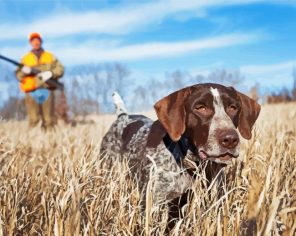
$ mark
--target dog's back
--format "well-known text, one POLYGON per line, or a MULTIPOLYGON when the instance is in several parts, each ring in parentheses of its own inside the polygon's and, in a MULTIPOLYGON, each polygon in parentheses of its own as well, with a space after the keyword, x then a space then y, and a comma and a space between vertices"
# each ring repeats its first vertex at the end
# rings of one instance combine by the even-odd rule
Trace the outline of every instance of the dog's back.
MULTIPOLYGON (((140 115, 129 115, 124 113, 119 115, 114 123, 113 123, 108 131, 103 138, 101 145, 101 149, 100 153, 104 155, 104 154, 112 156, 120 155, 121 156, 126 152, 137 152, 130 149, 134 147, 144 147, 147 140, 145 136, 146 131, 143 131, 150 127, 153 122, 152 120, 144 116, 140 115), (139 143, 139 145, 135 145, 131 146, 130 143, 139 143)), ((138 151, 142 150, 137 150, 138 151)))
POLYGON ((149 118, 142 115, 128 115, 125 109, 121 109, 119 105, 115 103, 116 108, 116 112, 118 116, 116 120, 112 125, 104 137, 101 144, 101 155, 105 156, 109 167, 116 161, 124 159, 128 161, 129 167, 129 172, 132 178, 136 178, 138 180, 138 184, 140 191, 144 191, 145 196, 145 190, 149 180, 153 180, 152 187, 154 202, 157 203, 172 199, 180 195, 189 187, 190 179, 189 175, 180 168, 173 155, 162 140, 162 135, 158 134, 158 132, 164 132, 157 121, 155 122, 149 118))
POLYGON ((146 145, 148 132, 153 122, 151 119, 142 115, 128 115, 123 102, 120 96, 115 92, 112 96, 113 100, 116 110, 117 118, 103 138, 100 151, 101 155, 106 155, 108 160, 111 162, 118 158, 122 158, 126 152, 130 160, 133 161, 139 153, 143 153, 146 145))

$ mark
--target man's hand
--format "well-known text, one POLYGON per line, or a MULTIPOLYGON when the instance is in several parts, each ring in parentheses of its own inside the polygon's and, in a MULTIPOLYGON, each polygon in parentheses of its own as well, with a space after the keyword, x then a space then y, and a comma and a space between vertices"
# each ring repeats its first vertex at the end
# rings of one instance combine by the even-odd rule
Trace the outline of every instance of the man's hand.
POLYGON ((41 73, 37 74, 37 77, 43 82, 45 82, 51 78, 52 78, 53 74, 51 71, 45 71, 43 72, 39 72, 41 73))
POLYGON ((21 72, 27 75, 32 73, 32 68, 27 66, 23 66, 21 69, 21 72))

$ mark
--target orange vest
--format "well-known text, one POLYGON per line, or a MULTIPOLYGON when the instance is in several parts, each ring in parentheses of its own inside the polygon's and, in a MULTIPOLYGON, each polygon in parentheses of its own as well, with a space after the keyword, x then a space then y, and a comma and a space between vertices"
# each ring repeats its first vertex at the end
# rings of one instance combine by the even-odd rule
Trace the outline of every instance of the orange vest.
MULTIPOLYGON (((26 66, 31 67, 35 67, 44 64, 49 64, 53 63, 55 59, 54 55, 49 52, 45 51, 43 51, 39 59, 37 57, 33 52, 30 52, 28 53, 22 58, 21 63, 26 66)), ((37 86, 35 82, 35 76, 33 76, 29 75, 24 77, 21 82, 20 85, 21 90, 25 92, 30 92, 35 90, 36 88, 37 90, 37 86)))

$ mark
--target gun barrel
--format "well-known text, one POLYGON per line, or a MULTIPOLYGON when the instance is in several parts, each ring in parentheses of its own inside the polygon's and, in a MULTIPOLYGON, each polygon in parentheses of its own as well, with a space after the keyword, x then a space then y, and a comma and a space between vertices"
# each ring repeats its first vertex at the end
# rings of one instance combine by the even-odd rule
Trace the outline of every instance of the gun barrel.
POLYGON ((50 79, 45 82, 48 83, 50 85, 54 86, 58 89, 60 90, 64 90, 64 84, 59 82, 59 81, 52 79, 50 79))
POLYGON ((4 60, 13 64, 17 66, 24 66, 22 64, 12 59, 6 57, 2 55, 0 55, 0 59, 4 60))

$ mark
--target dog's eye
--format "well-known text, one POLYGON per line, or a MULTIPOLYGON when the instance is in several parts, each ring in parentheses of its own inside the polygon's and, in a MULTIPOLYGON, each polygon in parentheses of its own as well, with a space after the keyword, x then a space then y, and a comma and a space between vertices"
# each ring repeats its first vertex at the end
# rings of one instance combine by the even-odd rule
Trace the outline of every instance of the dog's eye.
POLYGON ((236 105, 232 104, 229 106, 230 111, 236 111, 238 109, 236 105))
POLYGON ((207 107, 205 105, 201 104, 199 106, 198 104, 195 108, 196 111, 203 112, 207 110, 207 107))

